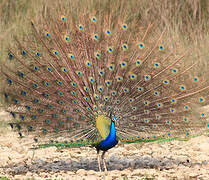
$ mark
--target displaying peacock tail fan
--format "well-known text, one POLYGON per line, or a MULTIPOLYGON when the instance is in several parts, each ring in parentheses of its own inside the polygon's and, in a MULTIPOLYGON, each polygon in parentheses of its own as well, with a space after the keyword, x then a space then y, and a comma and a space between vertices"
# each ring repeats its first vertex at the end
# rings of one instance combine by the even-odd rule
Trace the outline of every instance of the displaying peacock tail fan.
POLYGON ((8 60, 0 69, 4 79, 1 91, 7 104, 6 109, 13 116, 14 120, 10 125, 21 137, 32 136, 36 142, 41 144, 37 147, 59 146, 66 147, 95 146, 103 140, 107 138, 110 132, 111 122, 115 124, 117 140, 125 143, 169 140, 188 137, 202 133, 209 129, 209 124, 207 120, 207 111, 201 107, 208 105, 208 95, 209 85, 205 78, 194 71, 199 61, 189 62, 185 60, 190 53, 185 51, 177 53, 173 50, 169 50, 169 46, 163 37, 167 30, 159 30, 156 23, 144 24, 137 20, 137 16, 126 16, 124 9, 125 4, 116 2, 115 8, 99 7, 93 11, 75 12, 46 15, 42 19, 31 21, 31 34, 26 35, 22 41, 15 37, 15 46, 9 49, 8 60))

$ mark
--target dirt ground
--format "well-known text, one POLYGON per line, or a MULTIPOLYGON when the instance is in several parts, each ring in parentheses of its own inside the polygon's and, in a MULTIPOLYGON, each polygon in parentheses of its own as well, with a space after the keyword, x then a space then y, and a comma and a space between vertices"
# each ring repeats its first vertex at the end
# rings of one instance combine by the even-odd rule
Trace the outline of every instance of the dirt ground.
MULTIPOLYGON (((91 148, 57 149, 53 147, 44 149, 32 150, 21 141, 17 136, 18 135, 2 124, 0 131, 0 177, 6 177, 12 179, 67 179, 74 180, 87 179, 92 180, 103 179, 107 180, 118 179, 124 180, 131 179, 155 179, 159 180, 176 179, 192 179, 209 180, 209 136, 201 136, 193 138, 188 141, 174 141, 162 143, 148 143, 143 145, 139 144, 120 144, 115 148, 108 151, 105 157, 108 170, 107 174, 98 171, 97 156, 95 149, 91 148)), ((8 115, 1 111, 0 116, 0 121, 8 115)))

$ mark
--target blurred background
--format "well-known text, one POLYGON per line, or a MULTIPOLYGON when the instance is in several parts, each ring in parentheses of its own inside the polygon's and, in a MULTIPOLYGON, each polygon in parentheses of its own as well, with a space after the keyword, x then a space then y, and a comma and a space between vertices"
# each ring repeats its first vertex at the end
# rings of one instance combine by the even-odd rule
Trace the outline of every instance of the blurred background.
MULTIPOLYGON (((161 0, 131 0, 129 1, 118 1, 122 4, 126 2, 124 16, 132 18, 132 17, 137 18, 140 22, 145 24, 145 26, 150 23, 154 22, 161 30, 166 29, 166 41, 170 44, 175 43, 175 45, 186 51, 188 48, 192 48, 191 53, 195 52, 195 58, 202 59, 204 67, 208 64, 209 58, 208 48, 209 48, 209 0, 173 0, 169 1, 161 0)), ((59 10, 60 8, 77 12, 82 11, 82 9, 100 8, 99 5, 104 7, 106 3, 112 3, 112 8, 117 1, 111 0, 55 0, 57 1, 47 0, 0 0, 0 62, 7 57, 7 48, 12 45, 14 35, 19 36, 24 34, 30 31, 30 21, 33 19, 40 19, 46 8, 59 10)))

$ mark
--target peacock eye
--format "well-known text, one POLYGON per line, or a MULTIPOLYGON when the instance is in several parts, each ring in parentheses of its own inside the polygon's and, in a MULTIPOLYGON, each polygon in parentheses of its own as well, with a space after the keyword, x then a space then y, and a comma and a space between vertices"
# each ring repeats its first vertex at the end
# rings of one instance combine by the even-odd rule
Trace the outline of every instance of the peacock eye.
POLYGON ((117 118, 115 115, 112 115, 112 118, 111 118, 113 122, 116 122, 117 118))

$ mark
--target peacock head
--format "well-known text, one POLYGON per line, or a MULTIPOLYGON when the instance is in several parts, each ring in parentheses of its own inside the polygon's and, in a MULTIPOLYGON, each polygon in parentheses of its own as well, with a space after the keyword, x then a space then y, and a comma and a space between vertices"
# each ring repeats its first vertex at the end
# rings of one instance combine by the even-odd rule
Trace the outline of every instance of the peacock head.
POLYGON ((118 119, 116 115, 111 112, 110 115, 111 122, 115 122, 113 123, 116 124, 117 120, 118 119))

